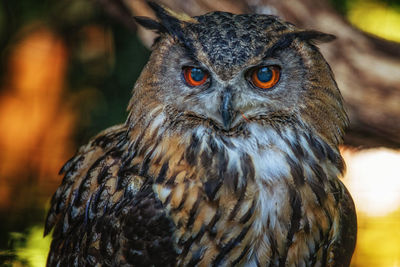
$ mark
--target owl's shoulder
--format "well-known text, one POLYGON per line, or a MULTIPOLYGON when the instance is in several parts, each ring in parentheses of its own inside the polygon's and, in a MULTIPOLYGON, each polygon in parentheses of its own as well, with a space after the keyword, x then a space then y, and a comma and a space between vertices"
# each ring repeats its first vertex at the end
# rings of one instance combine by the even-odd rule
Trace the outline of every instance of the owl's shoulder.
POLYGON ((62 183, 52 198, 51 207, 46 219, 45 234, 48 234, 54 227, 51 249, 48 259, 48 265, 53 265, 73 262, 71 257, 75 257, 79 264, 123 264, 131 262, 140 262, 144 264, 157 265, 157 260, 149 257, 155 253, 169 253, 163 257, 172 260, 175 256, 170 238, 173 230, 173 225, 167 217, 159 200, 155 197, 150 180, 143 176, 132 166, 126 166, 130 153, 128 148, 130 143, 126 137, 128 129, 123 125, 118 125, 104 131, 95 137, 86 145, 81 147, 75 156, 68 161, 60 171, 64 176, 62 183), (112 258, 114 262, 105 262, 112 258))
POLYGON ((102 182, 102 178, 108 175, 108 171, 111 166, 111 160, 119 160, 117 156, 112 152, 117 151, 116 144, 126 131, 122 125, 109 128, 90 140, 89 143, 81 147, 78 151, 71 159, 67 161, 61 169, 59 174, 64 176, 61 184, 53 196, 51 203, 51 207, 46 220, 45 234, 47 234, 61 218, 59 217, 65 212, 74 208, 75 212, 73 214, 77 214, 77 210, 85 203, 81 203, 87 196, 92 186, 91 185, 97 184, 97 188, 102 182))

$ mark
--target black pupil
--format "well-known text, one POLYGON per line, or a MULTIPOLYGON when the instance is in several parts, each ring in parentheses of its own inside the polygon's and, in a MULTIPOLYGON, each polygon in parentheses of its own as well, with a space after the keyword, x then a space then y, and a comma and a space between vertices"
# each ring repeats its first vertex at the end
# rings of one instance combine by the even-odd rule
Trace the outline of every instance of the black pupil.
POLYGON ((202 81, 205 75, 203 71, 201 69, 197 68, 192 68, 190 73, 191 77, 193 80, 198 82, 202 81))
POLYGON ((261 67, 257 72, 257 78, 262 82, 269 82, 272 78, 273 74, 270 68, 268 67, 261 67))

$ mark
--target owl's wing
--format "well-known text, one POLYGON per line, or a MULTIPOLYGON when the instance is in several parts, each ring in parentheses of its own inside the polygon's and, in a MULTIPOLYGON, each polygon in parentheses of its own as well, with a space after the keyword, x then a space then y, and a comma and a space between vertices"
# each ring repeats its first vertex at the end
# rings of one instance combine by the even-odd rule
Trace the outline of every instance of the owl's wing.
POLYGON ((354 250, 356 244, 357 230, 357 221, 354 203, 352 199, 350 194, 344 185, 339 181, 341 188, 337 192, 341 200, 339 205, 340 215, 337 231, 334 238, 328 248, 327 253, 328 253, 326 266, 339 267, 345 267, 349 266, 354 250))
POLYGON ((119 265, 129 264, 144 266, 156 265, 167 266, 175 261, 176 254, 170 241, 174 225, 166 216, 160 201, 155 197, 150 180, 140 175, 136 167, 128 165, 133 156, 128 147, 127 129, 123 124, 106 130, 91 140, 88 145, 81 147, 77 154, 63 166, 60 172, 64 177, 62 183, 52 198, 51 207, 46 219, 45 236, 54 228, 53 239, 47 262, 47 266, 72 266, 119 265))

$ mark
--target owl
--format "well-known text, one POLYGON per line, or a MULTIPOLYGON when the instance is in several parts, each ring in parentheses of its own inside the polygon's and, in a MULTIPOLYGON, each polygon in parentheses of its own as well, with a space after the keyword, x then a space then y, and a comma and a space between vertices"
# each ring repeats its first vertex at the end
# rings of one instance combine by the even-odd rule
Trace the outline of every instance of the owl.
POLYGON ((64 165, 60 172, 65 177, 52 199, 45 226, 45 236, 53 229, 53 237, 47 263, 50 266, 349 266, 356 242, 356 214, 351 196, 339 179, 345 168, 339 149, 348 120, 343 107, 343 100, 329 66, 315 44, 335 39, 332 35, 310 30, 303 30, 274 16, 249 14, 239 15, 223 12, 214 12, 195 17, 177 13, 154 3, 149 3, 158 19, 136 18, 139 24, 158 33, 150 58, 135 85, 128 109, 129 115, 125 123, 109 128, 95 137, 64 165))

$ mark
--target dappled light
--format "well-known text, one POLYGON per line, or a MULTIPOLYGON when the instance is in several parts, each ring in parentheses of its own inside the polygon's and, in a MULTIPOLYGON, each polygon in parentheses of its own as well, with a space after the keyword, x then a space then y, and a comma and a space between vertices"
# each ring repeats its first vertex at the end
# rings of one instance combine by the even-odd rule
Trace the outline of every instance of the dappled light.
POLYGON ((396 267, 400 266, 400 247, 399 243, 400 237, 400 209, 399 209, 384 216, 369 216, 361 212, 358 213, 358 237, 356 249, 352 262, 352 266, 357 267, 371 266, 378 267, 396 267))
POLYGON ((18 258, 13 264, 13 266, 23 265, 27 265, 33 267, 42 267, 46 265, 47 253, 50 247, 51 236, 43 237, 43 227, 38 226, 34 226, 30 228, 26 234, 16 233, 11 233, 11 240, 13 241, 15 253, 18 258))
POLYGON ((392 8, 383 2, 381 1, 373 1, 369 0, 367 1, 357 0, 355 1, 350 1, 350 7, 348 17, 351 22, 356 25, 361 29, 367 32, 392 41, 400 42, 400 9, 392 8))
POLYGON ((400 151, 387 149, 383 149, 353 150, 344 148, 342 151, 347 167, 347 173, 343 180, 347 187, 351 193, 355 203, 358 215, 358 238, 356 250, 353 261, 354 266, 399 266, 400 260, 400 181, 399 177, 400 169, 400 151))
POLYGON ((373 149, 355 152, 346 149, 343 154, 348 167, 345 182, 351 192, 358 211, 364 213, 369 216, 384 216, 396 210, 400 209, 400 181, 399 177, 400 169, 400 151, 385 149, 373 149))

